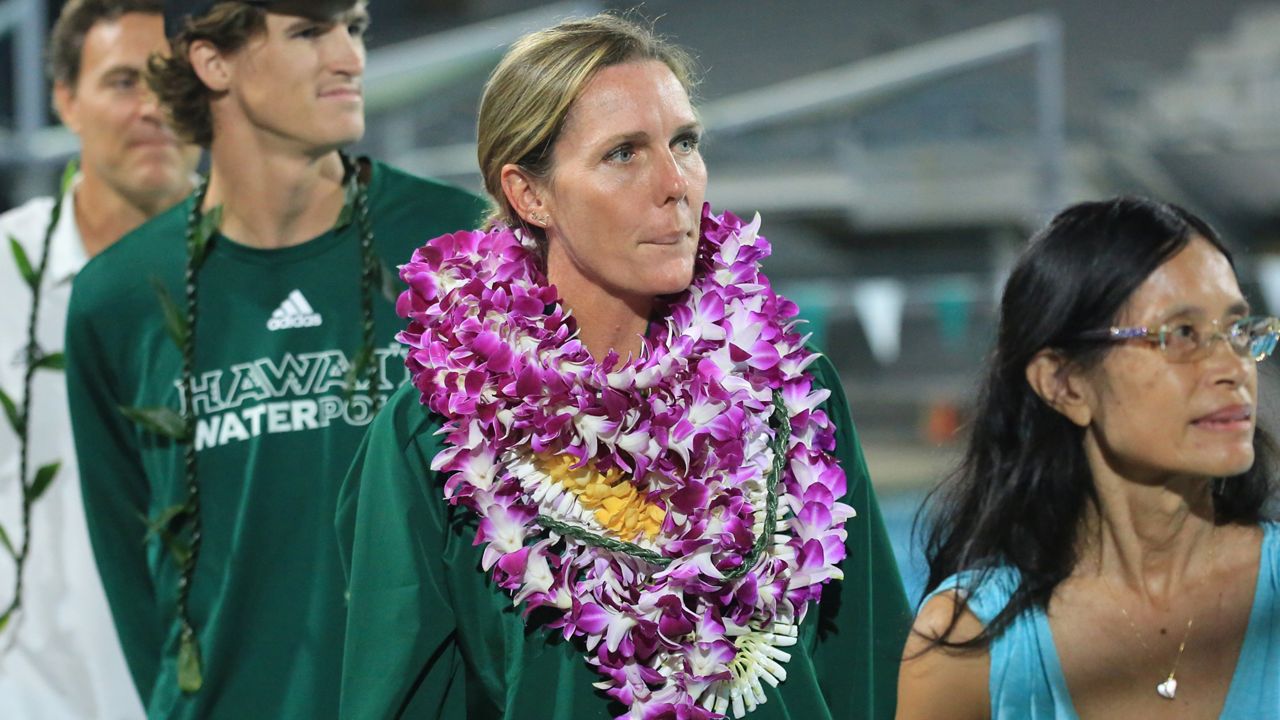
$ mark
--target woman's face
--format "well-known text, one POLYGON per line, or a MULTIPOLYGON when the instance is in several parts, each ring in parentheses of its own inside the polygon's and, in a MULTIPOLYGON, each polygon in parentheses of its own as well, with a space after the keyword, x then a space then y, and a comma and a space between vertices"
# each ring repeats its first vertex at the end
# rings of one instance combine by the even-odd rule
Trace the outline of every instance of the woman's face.
POLYGON ((707 179, 699 147, 701 129, 684 88, 664 62, 648 61, 605 67, 594 75, 570 110, 561 134, 552 149, 552 169, 548 180, 539 188, 548 240, 547 274, 558 287, 591 284, 615 297, 645 301, 655 296, 684 290, 691 282, 707 179))
MULTIPOLYGON (((1256 425, 1257 373, 1255 360, 1237 355, 1223 338, 1217 339, 1203 360, 1171 364, 1156 345, 1136 340, 1117 344, 1097 367, 1085 374, 1091 422, 1087 430, 1107 463, 1123 477, 1156 483, 1172 477, 1227 477, 1249 470, 1254 460, 1253 438, 1256 425)), ((1249 312, 1233 270, 1224 255, 1203 239, 1196 236, 1180 252, 1152 273, 1131 297, 1117 324, 1125 326, 1148 326, 1191 324, 1212 334, 1215 320, 1221 329, 1249 312)))

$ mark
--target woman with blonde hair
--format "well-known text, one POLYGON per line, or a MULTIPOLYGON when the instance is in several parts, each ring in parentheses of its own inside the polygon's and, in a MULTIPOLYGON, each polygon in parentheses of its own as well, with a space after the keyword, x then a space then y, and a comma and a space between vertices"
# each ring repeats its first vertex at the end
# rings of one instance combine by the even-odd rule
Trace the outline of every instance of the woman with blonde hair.
POLYGON ((632 22, 603 14, 527 35, 511 48, 486 85, 479 118, 478 153, 485 184, 497 207, 489 230, 453 233, 427 242, 400 271, 409 288, 399 299, 412 380, 376 419, 344 487, 337 523, 349 578, 349 610, 342 701, 342 717, 550 718, 891 717, 897 658, 910 616, 835 371, 794 329, 795 306, 773 292, 758 263, 770 250, 757 225, 705 209, 706 177, 687 55, 632 22))

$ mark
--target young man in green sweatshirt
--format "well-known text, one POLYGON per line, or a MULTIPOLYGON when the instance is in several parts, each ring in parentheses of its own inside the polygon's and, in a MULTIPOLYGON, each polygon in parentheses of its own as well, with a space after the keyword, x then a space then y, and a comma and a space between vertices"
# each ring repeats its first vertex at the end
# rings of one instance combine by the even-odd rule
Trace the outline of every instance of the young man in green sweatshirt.
POLYGON ((333 528, 337 491, 365 427, 384 397, 405 381, 390 270, 428 238, 477 223, 486 208, 475 196, 376 163, 346 159, 338 151, 363 135, 364 3, 350 0, 186 0, 166 3, 165 18, 173 56, 152 59, 150 80, 180 134, 210 149, 210 177, 185 202, 133 232, 88 265, 77 281, 68 317, 68 387, 91 539, 126 657, 150 718, 336 718, 344 631, 344 583, 333 528))

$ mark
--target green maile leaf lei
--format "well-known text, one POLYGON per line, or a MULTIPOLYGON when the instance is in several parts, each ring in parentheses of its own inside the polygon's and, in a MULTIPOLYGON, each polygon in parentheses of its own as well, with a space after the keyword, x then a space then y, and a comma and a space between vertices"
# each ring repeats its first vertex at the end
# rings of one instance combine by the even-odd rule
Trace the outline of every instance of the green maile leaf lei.
POLYGON ((23 375, 23 392, 21 404, 0 389, 0 403, 10 427, 19 439, 19 464, 18 479, 22 486, 22 532, 20 544, 15 544, 6 529, 0 526, 0 546, 15 561, 15 578, 12 598, 0 615, 0 633, 4 631, 21 607, 26 565, 30 556, 32 539, 31 524, 33 505, 43 496, 57 476, 62 462, 56 461, 39 467, 33 476, 28 479, 30 440, 28 432, 32 401, 32 385, 35 373, 40 370, 60 371, 64 369, 64 355, 60 352, 47 352, 40 348, 36 336, 43 282, 53 236, 61 217, 64 201, 78 169, 78 160, 73 158, 66 166, 61 178, 58 195, 45 230, 38 263, 33 265, 22 245, 13 236, 8 237, 9 247, 20 275, 33 295, 27 328, 25 356, 26 366, 23 375))
MULTIPOLYGON (((177 655, 177 683, 184 694, 197 693, 203 686, 203 664, 198 635, 190 616, 189 599, 201 545, 202 533, 196 451, 194 440, 197 421, 192 394, 196 332, 198 316, 198 273, 216 243, 223 212, 221 204, 202 214, 209 178, 203 177, 193 192, 193 202, 187 218, 186 244, 187 258, 184 274, 184 305, 179 307, 160 278, 151 279, 164 320, 166 332, 182 354, 182 389, 185 413, 166 406, 120 407, 122 414, 146 431, 179 442, 183 447, 183 461, 187 498, 181 503, 164 508, 150 518, 142 518, 148 529, 143 542, 155 537, 160 540, 179 569, 177 612, 180 631, 177 655)), ((347 396, 354 394, 358 377, 365 376, 375 412, 382 402, 377 392, 381 383, 380 368, 374 358, 373 292, 386 272, 375 255, 366 183, 361 180, 358 165, 343 154, 345 201, 334 228, 357 222, 360 230, 362 321, 362 343, 348 377, 347 396)))

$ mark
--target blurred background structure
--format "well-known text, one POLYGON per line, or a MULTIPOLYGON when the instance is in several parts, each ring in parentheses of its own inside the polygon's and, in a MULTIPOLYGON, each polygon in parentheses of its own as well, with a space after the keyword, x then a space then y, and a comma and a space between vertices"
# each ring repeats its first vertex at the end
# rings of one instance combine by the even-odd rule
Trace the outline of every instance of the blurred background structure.
MULTIPOLYGON (((919 553, 910 542, 911 520, 924 494, 953 463, 982 361, 990 343, 999 288, 1022 243, 1051 213, 1070 202, 1122 193, 1144 194, 1182 204, 1210 219, 1233 245, 1246 291, 1257 308, 1280 312, 1280 2, 1249 0, 802 0, 646 0, 635 12, 696 54, 704 72, 698 98, 708 133, 705 145, 713 207, 748 216, 760 211, 775 253, 766 268, 780 290, 798 302, 814 336, 840 369, 914 602, 921 583, 919 553)), ((475 110, 485 77, 510 41, 525 31, 603 9, 628 10, 634 3, 582 0, 547 3, 506 0, 371 0, 374 21, 366 82, 369 131, 358 151, 478 190, 474 143, 475 110)), ((76 143, 51 117, 41 61, 43 39, 61 4, 58 0, 0 0, 0 211, 54 189, 55 177, 76 143)))

